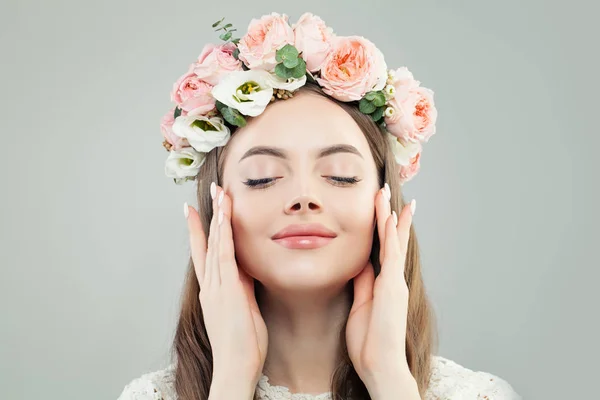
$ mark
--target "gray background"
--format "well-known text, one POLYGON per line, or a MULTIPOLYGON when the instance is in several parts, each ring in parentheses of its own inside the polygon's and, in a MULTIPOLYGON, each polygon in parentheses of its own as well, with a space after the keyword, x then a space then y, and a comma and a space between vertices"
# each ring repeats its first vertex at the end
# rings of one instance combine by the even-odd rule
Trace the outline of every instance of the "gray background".
POLYGON ((162 367, 167 360, 187 258, 187 231, 182 212, 183 201, 193 201, 193 185, 177 187, 163 173, 166 151, 162 148, 159 121, 171 105, 169 95, 173 83, 197 56, 206 42, 219 42, 209 25, 225 15, 243 34, 251 18, 275 11, 288 14, 293 22, 306 10, 320 16, 340 35, 364 35, 381 48, 390 67, 408 66, 424 86, 434 89, 439 113, 438 132, 425 147, 421 174, 406 186, 405 197, 418 199, 415 223, 421 244, 426 283, 439 318, 441 354, 471 369, 488 371, 502 377, 527 399, 593 398, 597 372, 598 304, 598 214, 599 131, 593 118, 598 115, 598 7, 579 1, 347 1, 160 1, 4 0, 0 8, 2 155, 0 311, 0 387, 5 399, 115 399, 127 382, 145 372, 162 367))

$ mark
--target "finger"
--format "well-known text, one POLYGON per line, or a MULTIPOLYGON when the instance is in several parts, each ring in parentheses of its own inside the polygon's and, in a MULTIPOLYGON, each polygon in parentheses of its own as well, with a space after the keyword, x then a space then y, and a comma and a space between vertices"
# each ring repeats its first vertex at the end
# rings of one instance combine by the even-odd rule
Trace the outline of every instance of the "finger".
POLYGON ((396 228, 396 222, 394 216, 390 215, 386 221, 385 226, 385 251, 384 256, 381 262, 381 275, 393 275, 392 279, 394 280, 398 279, 399 271, 403 272, 405 255, 401 254, 400 245, 396 228))
POLYGON ((391 211, 390 200, 389 196, 390 192, 389 185, 386 183, 383 188, 378 191, 375 202, 376 214, 378 233, 380 245, 380 261, 385 253, 385 222, 389 216, 391 211))
POLYGON ((218 220, 219 226, 219 261, 221 282, 236 282, 239 278, 238 270, 235 258, 235 252, 232 234, 231 219, 231 213, 232 207, 231 198, 225 194, 225 190, 222 190, 219 195, 218 202, 220 219, 218 220))
POLYGON ((207 286, 213 283, 215 275, 214 274, 215 252, 215 243, 217 239, 217 212, 215 212, 216 204, 216 186, 213 181, 211 185, 211 197, 213 197, 212 206, 213 214, 211 220, 209 231, 208 244, 205 268, 205 281, 207 286))
POLYGON ((370 261, 369 261, 365 267, 354 279, 354 299, 352 307, 349 313, 351 313, 359 308, 367 302, 373 299, 373 290, 375 278, 373 266, 370 261))
POLYGON ((242 284, 248 300, 250 307, 254 312, 259 310, 255 294, 254 287, 254 279, 242 268, 238 266, 238 272, 239 278, 242 284))
POLYGON ((198 212, 186 202, 184 205, 184 213, 187 213, 187 220, 189 235, 191 254, 197 279, 200 286, 202 289, 205 273, 205 267, 207 247, 206 238, 198 212))
POLYGON ((397 230, 397 234, 401 253, 406 255, 408 247, 408 243, 410 238, 410 228, 412 224, 413 215, 414 209, 416 206, 416 201, 413 199, 409 204, 405 205, 399 217, 398 221, 397 230))

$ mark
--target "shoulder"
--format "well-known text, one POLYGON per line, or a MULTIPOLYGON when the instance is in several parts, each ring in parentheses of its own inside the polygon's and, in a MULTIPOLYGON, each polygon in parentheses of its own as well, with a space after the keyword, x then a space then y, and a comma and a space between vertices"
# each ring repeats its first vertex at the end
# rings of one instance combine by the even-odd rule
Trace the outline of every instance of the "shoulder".
POLYGON ((124 388, 117 400, 176 400, 176 394, 174 388, 174 365, 172 364, 161 370, 146 373, 128 383, 124 388))
POLYGON ((508 382, 493 374, 481 371, 474 371, 462 366, 456 362, 440 356, 432 356, 432 364, 430 384, 426 393, 425 400, 439 400, 443 399, 462 400, 480 399, 491 400, 522 400, 521 396, 517 394, 508 382))

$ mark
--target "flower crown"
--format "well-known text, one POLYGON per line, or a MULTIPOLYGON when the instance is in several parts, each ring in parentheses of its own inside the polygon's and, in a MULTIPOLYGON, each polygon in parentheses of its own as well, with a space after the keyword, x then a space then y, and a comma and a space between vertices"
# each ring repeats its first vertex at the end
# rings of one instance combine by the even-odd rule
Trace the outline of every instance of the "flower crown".
POLYGON ((288 99, 308 81, 318 84, 327 95, 344 102, 354 102, 362 113, 370 116, 384 131, 390 143, 398 167, 401 184, 413 178, 419 171, 422 146, 436 131, 437 111, 434 104, 433 91, 421 86, 406 67, 388 69, 382 53, 372 42, 361 36, 337 36, 319 17, 309 13, 303 14, 296 24, 290 25, 286 14, 273 13, 251 21, 247 33, 241 38, 232 40, 232 23, 223 24, 224 18, 212 24, 224 43, 206 45, 197 59, 173 85, 171 100, 176 104, 162 119, 163 146, 170 152, 165 165, 165 174, 179 184, 195 178, 209 151, 227 143, 234 128, 246 126, 245 116, 259 116, 269 103, 278 99, 288 99))

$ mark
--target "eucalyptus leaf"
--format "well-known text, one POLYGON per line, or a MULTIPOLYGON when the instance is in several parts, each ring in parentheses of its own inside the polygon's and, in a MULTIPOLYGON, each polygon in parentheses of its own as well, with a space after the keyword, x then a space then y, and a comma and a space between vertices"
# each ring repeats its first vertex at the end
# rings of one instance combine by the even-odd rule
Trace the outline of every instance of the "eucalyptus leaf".
POLYGON ((297 49, 292 45, 288 44, 285 45, 285 46, 280 49, 276 51, 276 61, 280 62, 285 60, 286 59, 297 59, 299 54, 297 49))
POLYGON ((222 40, 226 41, 230 39, 232 35, 232 32, 227 32, 225 33, 224 33, 219 36, 221 40, 222 40))
POLYGON ((298 65, 291 70, 292 77, 298 79, 302 78, 306 73, 306 65, 305 61, 301 58, 299 58, 298 61, 298 65))
POLYGON ((275 70, 275 74, 279 77, 284 79, 288 79, 292 77, 291 69, 286 68, 284 64, 280 63, 276 65, 275 70))
POLYGON ((288 68, 295 68, 298 64, 300 59, 299 58, 291 59, 287 59, 287 58, 283 60, 283 64, 288 68))
POLYGON ((246 125, 246 121, 244 117, 236 110, 230 107, 224 107, 221 111, 222 114, 224 119, 231 124, 235 126, 242 127, 246 125))
POLYGON ((377 91, 375 97, 373 100, 373 104, 378 107, 384 106, 386 101, 385 94, 381 91, 377 91))
POLYGON ((225 29, 229 28, 233 26, 231 23, 226 24, 224 27, 223 25, 223 29, 225 29))
POLYGON ((221 20, 216 22, 212 24, 213 29, 214 28, 220 24, 220 23, 224 21, 225 17, 224 16, 221 20))
MULTIPOLYGON (((235 59, 239 60, 239 54, 240 52, 238 48, 236 46, 236 48, 233 52, 233 54, 232 54, 235 59)), ((239 40, 238 38, 237 40, 239 40)))
POLYGON ((376 106, 371 102, 365 98, 362 98, 359 103, 359 109, 362 113, 366 114, 370 114, 372 113, 376 110, 376 106))
POLYGON ((174 111, 174 119, 175 119, 181 115, 182 111, 182 109, 178 107, 176 107, 174 111))
POLYGON ((215 100, 215 104, 218 111, 222 113, 222 109, 228 107, 228 106, 218 100, 215 100))
MULTIPOLYGON (((231 42, 237 45, 239 43, 240 39, 241 38, 235 38, 237 39, 233 39, 231 42)), ((238 52, 239 54, 239 49, 238 52)))
POLYGON ((370 101, 374 100, 375 96, 376 96, 376 92, 369 92, 363 97, 367 100, 370 101))
POLYGON ((373 120, 374 121, 376 122, 380 120, 382 117, 383 116, 385 107, 381 106, 382 107, 379 107, 371 114, 370 115, 373 120))

